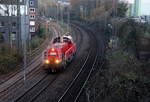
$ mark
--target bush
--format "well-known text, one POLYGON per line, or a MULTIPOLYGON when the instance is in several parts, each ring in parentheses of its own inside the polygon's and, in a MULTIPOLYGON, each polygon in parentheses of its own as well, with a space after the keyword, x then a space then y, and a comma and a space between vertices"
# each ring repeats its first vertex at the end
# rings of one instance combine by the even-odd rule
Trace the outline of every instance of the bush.
POLYGON ((1 74, 5 73, 10 72, 8 71, 14 70, 19 63, 22 62, 22 56, 17 53, 17 49, 15 48, 12 49, 7 47, 3 47, 1 48, 0 63, 0 73, 3 73, 1 74))
POLYGON ((0 73, 4 73, 9 72, 9 71, 14 69, 18 63, 17 58, 13 56, 0 56, 0 67, 1 65, 0 69, 0 73))
POLYGON ((129 54, 129 53, 126 52, 121 49, 119 49, 112 52, 112 53, 108 55, 108 59, 110 63, 110 67, 112 68, 110 72, 111 72, 114 77, 116 76, 128 80, 133 80, 133 81, 137 79, 138 77, 137 69, 138 70, 140 68, 141 64, 134 56, 129 54))
POLYGON ((39 46, 43 43, 44 39, 40 38, 36 36, 32 39, 31 46, 32 44, 32 50, 33 50, 39 46))
POLYGON ((150 93, 146 90, 148 90, 148 88, 146 85, 150 82, 149 78, 149 74, 150 70, 149 69, 150 61, 146 62, 140 62, 132 55, 121 49, 119 49, 112 51, 108 51, 107 54, 107 58, 110 64, 109 75, 111 76, 108 76, 110 80, 110 85, 109 87, 111 91, 110 96, 112 96, 112 100, 115 102, 119 101, 120 102, 148 102, 144 100, 147 100, 149 96, 146 96, 150 93), (144 93, 146 94, 143 94, 144 93))
POLYGON ((135 52, 136 48, 136 42, 138 41, 138 37, 143 37, 150 38, 150 29, 148 24, 138 23, 134 21, 129 19, 130 20, 128 20, 121 25, 120 26, 118 36, 119 37, 121 46, 125 46, 123 47, 127 50, 134 50, 135 52))
POLYGON ((4 42, 4 38, 1 32, 0 34, 0 43, 4 42))
POLYGON ((45 38, 45 35, 46 31, 45 33, 46 29, 45 30, 44 26, 40 25, 38 29, 38 35, 37 33, 38 38, 45 38))

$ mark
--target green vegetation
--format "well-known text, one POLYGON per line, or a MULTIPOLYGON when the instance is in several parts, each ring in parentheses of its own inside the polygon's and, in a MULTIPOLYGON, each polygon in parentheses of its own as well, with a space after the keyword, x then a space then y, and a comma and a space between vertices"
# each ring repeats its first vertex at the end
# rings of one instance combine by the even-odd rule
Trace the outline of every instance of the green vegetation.
POLYGON ((17 65, 21 62, 22 62, 22 59, 21 54, 20 56, 17 52, 17 49, 15 48, 8 48, 3 46, 2 48, 1 46, 0 53, 0 74, 3 74, 15 69, 17 65))
POLYGON ((40 25, 38 29, 38 30, 37 34, 38 32, 37 36, 40 38, 45 38, 46 28, 42 25, 40 25))
POLYGON ((44 39, 39 37, 40 36, 34 36, 32 39, 31 43, 32 47, 31 45, 32 49, 33 50, 38 47, 43 43, 44 39))
MULTIPOLYGON (((148 47, 150 44, 150 28, 148 24, 142 23, 138 23, 132 20, 129 19, 125 21, 126 22, 121 23, 119 28, 117 37, 119 37, 119 46, 123 48, 123 49, 129 53, 131 53, 137 56, 138 56, 138 54, 141 48, 144 52, 145 49, 148 53, 148 48, 145 47, 148 47)), ((149 51, 150 53, 150 50, 149 51)))
POLYGON ((147 23, 143 23, 135 22, 134 20, 121 18, 119 17, 124 17, 126 13, 126 5, 121 3, 119 7, 118 5, 118 9, 119 15, 116 16, 120 18, 112 18, 112 20, 111 24, 113 24, 118 27, 116 28, 118 29, 112 29, 117 31, 117 35, 115 32, 116 35, 111 34, 111 36, 115 36, 119 39, 117 43, 118 43, 118 46, 114 49, 108 49, 106 55, 108 63, 109 63, 107 72, 107 76, 106 76, 109 81, 109 83, 107 83, 109 92, 106 97, 107 99, 109 96, 112 101, 109 102, 147 102, 147 101, 149 97, 149 88, 148 86, 150 82, 149 75, 148 73, 150 72, 149 65, 150 67, 150 62, 149 60, 145 61, 141 61, 137 59, 137 55, 139 51, 138 47, 139 48, 143 50, 141 51, 147 50, 148 45, 150 41, 144 39, 149 39, 150 37, 150 27, 147 23))
POLYGON ((113 78, 114 83, 115 81, 119 81, 121 77, 121 80, 130 80, 134 81, 138 79, 139 76, 137 71, 139 70, 137 69, 140 69, 141 64, 134 56, 129 54, 128 52, 124 51, 121 49, 116 49, 118 50, 108 51, 107 54, 107 60, 109 61, 110 65, 110 72, 113 77, 113 78), (118 60, 119 59, 121 60, 118 60))
POLYGON ((46 32, 46 28, 42 25, 40 25, 38 29, 37 34, 32 37, 31 46, 32 51, 33 50, 41 45, 45 39, 46 35, 45 36, 46 32))
MULTIPOLYGON (((6 45, 4 46, 3 47, 4 43, 2 46, 1 44, 0 53, 0 74, 4 74, 9 72, 15 69, 19 63, 20 64, 22 61, 22 56, 18 54, 18 50, 15 48, 11 48, 5 46, 9 46, 10 45, 4 44, 6 45)), ((33 50, 42 44, 45 38, 45 31, 46 31, 44 27, 45 26, 40 25, 42 26, 39 26, 38 34, 32 37, 31 45, 32 49, 33 50)), ((0 41, 2 40, 0 36, 0 41)))
MULTIPOLYGON (((149 96, 149 91, 148 83, 150 83, 149 74, 150 69, 147 67, 150 66, 150 61, 145 62, 141 62, 139 61, 132 55, 122 49, 118 49, 113 51, 109 50, 107 52, 107 59, 109 62, 109 70, 108 69, 109 75, 109 76, 106 77, 109 79, 109 90, 111 90, 107 97, 110 96, 111 96, 111 100, 115 101, 124 102, 148 102, 145 100, 148 100, 149 96)), ((106 74, 108 75, 108 73, 106 74)))
POLYGON ((124 47, 124 49, 129 49, 130 48, 135 49, 135 47, 138 34, 139 36, 142 32, 142 30, 140 30, 140 25, 139 24, 134 22, 135 21, 129 20, 124 23, 122 25, 119 30, 118 36, 122 47, 123 45, 124 47))
POLYGON ((126 15, 126 13, 128 9, 128 4, 124 2, 119 2, 117 6, 117 16, 120 17, 125 17, 126 15))
POLYGON ((104 66, 97 69, 93 75, 87 86, 86 90, 89 90, 86 92, 89 96, 89 100, 93 102, 147 102, 150 100, 149 96, 150 92, 149 90, 150 82, 149 74, 150 70, 150 60, 142 61, 138 60, 137 53, 139 49, 137 48, 142 48, 142 51, 149 50, 150 53, 150 45, 150 32, 150 25, 146 23, 142 23, 136 22, 134 20, 126 18, 125 17, 127 9, 127 4, 122 2, 120 2, 117 6, 117 12, 112 11, 114 10, 109 10, 110 15, 106 13, 108 13, 106 9, 104 11, 104 8, 94 10, 96 11, 94 15, 99 17, 97 21, 96 18, 93 23, 92 22, 90 27, 93 27, 96 31, 97 32, 101 32, 106 38, 108 42, 111 40, 116 47, 108 48, 106 52, 106 61, 104 66), (105 23, 110 25, 108 25, 105 30, 105 23), (108 15, 103 16, 104 13, 108 15), (106 21, 102 18, 105 18, 106 17, 106 21))
POLYGON ((2 33, 0 33, 0 42, 1 44, 4 40, 2 33))

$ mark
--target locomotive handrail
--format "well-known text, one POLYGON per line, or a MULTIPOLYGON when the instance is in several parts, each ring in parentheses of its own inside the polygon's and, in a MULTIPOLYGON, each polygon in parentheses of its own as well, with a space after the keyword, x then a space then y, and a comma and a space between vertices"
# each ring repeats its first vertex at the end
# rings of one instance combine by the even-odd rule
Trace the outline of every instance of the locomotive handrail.
POLYGON ((68 49, 65 53, 65 59, 68 57, 66 56, 68 52, 72 49, 73 49, 74 46, 75 48, 75 44, 73 44, 73 46, 68 49))

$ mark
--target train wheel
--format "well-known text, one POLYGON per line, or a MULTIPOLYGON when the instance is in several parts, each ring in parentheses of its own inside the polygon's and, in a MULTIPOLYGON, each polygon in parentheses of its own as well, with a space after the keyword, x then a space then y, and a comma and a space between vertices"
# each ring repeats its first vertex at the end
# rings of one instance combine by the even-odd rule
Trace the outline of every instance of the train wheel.
POLYGON ((53 73, 56 73, 58 71, 55 69, 51 69, 52 74, 53 73))
POLYGON ((54 73, 56 71, 53 69, 51 69, 51 72, 54 73))

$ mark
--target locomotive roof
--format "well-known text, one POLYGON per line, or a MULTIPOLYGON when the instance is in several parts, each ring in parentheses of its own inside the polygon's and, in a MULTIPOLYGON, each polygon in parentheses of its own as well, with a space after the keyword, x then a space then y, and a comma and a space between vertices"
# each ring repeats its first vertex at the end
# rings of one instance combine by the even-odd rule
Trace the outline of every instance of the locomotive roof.
POLYGON ((51 46, 54 48, 61 48, 66 44, 64 43, 56 43, 51 46))

